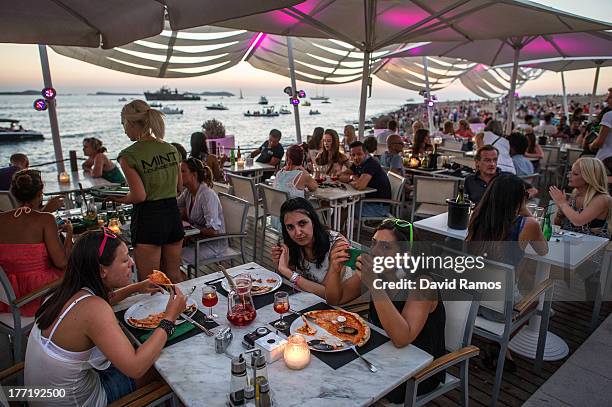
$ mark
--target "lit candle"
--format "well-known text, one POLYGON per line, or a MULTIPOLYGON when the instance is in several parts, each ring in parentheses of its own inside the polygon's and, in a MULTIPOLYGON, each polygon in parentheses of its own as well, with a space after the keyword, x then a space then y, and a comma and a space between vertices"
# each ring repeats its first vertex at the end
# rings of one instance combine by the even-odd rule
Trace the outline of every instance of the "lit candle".
POLYGON ((109 218, 108 229, 110 229, 113 233, 117 234, 121 234, 121 232, 119 220, 118 218, 111 218, 110 220, 109 218))
POLYGON ((70 177, 68 173, 66 172, 61 172, 58 178, 60 183, 65 183, 63 184, 70 183, 70 177))
POLYGON ((298 370, 302 369, 308 365, 310 361, 310 350, 303 336, 299 335, 291 335, 288 339, 284 351, 284 360, 286 365, 291 369, 298 370))
POLYGON ((237 160, 237 166, 241 168, 245 166, 245 161, 241 158, 237 160))
POLYGON ((410 158, 410 167, 415 168, 419 167, 420 163, 420 160, 416 157, 412 156, 414 157, 410 158))

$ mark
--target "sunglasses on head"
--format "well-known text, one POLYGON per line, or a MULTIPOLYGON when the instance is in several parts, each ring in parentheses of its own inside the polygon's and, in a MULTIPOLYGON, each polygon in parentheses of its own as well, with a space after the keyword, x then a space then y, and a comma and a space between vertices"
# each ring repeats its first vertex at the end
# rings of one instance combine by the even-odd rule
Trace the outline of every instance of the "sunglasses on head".
POLYGON ((104 251, 106 244, 108 238, 115 239, 118 237, 109 229, 103 226, 102 230, 104 234, 104 237, 101 244, 99 248, 99 257, 101 257, 104 252, 104 251))
POLYGON ((397 227, 401 229, 404 229, 409 228, 409 235, 410 243, 414 242, 413 241, 413 228, 412 223, 408 222, 408 221, 396 218, 386 218, 382 223, 383 225, 387 225, 392 224, 397 227))

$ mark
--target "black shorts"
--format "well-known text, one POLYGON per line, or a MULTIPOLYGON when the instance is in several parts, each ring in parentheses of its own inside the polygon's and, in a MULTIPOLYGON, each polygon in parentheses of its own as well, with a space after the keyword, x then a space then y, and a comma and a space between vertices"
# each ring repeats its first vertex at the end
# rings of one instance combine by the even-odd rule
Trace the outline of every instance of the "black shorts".
POLYGON ((134 205, 130 229, 132 245, 143 244, 147 244, 160 246, 177 242, 184 238, 184 231, 180 214, 178 207, 176 198, 170 198, 154 201, 147 201, 134 205))

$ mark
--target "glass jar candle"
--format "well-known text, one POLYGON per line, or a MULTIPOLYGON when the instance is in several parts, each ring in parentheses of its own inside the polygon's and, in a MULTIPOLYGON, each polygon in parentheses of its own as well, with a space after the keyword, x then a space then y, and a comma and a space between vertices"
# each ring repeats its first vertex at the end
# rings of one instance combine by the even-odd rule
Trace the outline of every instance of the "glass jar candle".
POLYGON ((308 365, 310 361, 310 350, 304 337, 300 335, 291 335, 288 339, 284 351, 284 360, 286 365, 291 369, 298 370, 302 369, 308 365))

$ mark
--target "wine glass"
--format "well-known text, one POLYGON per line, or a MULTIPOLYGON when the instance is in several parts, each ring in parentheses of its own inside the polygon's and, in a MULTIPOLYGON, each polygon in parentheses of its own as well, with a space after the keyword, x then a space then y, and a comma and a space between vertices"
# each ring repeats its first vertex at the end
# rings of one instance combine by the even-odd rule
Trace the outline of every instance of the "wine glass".
POLYGON ((274 303, 273 307, 275 312, 279 313, 281 316, 280 320, 276 322, 273 326, 280 330, 284 330, 288 328, 288 324, 283 318, 283 314, 287 312, 290 307, 289 302, 288 293, 284 291, 277 291, 274 295, 274 303))
POLYGON ((206 285, 202 287, 202 302, 203 306, 207 307, 209 312, 207 317, 212 320, 214 318, 219 317, 212 312, 213 307, 218 303, 218 298, 217 294, 216 287, 210 285, 206 285))

